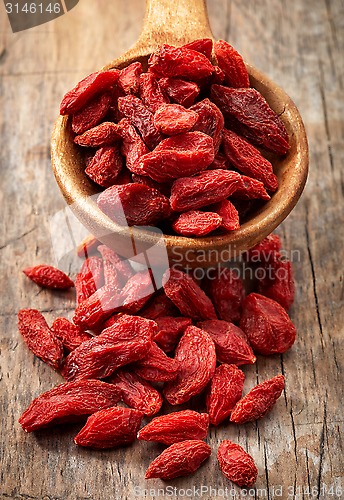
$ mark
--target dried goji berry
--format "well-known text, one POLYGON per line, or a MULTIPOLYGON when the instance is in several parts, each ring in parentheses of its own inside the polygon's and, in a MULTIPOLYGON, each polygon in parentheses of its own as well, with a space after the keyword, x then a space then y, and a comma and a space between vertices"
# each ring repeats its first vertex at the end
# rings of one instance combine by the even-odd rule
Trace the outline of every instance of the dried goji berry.
POLYGON ((254 178, 243 175, 241 175, 240 182, 232 196, 233 199, 245 200, 258 199, 269 200, 270 196, 267 192, 265 188, 263 183, 254 178))
POLYGON ((116 69, 111 69, 111 70, 92 73, 82 80, 71 90, 65 95, 61 103, 60 110, 60 115, 74 114, 84 107, 95 95, 102 93, 110 89, 117 81, 121 72, 116 69))
POLYGON ((215 371, 216 363, 216 356, 214 343, 208 333, 194 326, 189 326, 186 329, 176 349, 175 355, 175 359, 180 362, 180 368, 176 378, 172 382, 168 382, 164 389, 164 394, 168 402, 173 405, 181 404, 187 402, 191 397, 201 393, 213 376, 215 371))
POLYGON ((179 316, 179 311, 170 299, 166 296, 164 291, 162 290, 152 297, 143 309, 140 310, 140 316, 150 319, 155 320, 159 317, 166 316, 179 316))
POLYGON ((214 158, 214 148, 212 139, 207 135, 201 132, 188 132, 164 139, 153 151, 141 157, 139 162, 139 166, 143 175, 147 175, 159 182, 166 182, 177 178, 195 174, 203 170, 213 162, 214 158))
POLYGON ((207 436, 209 424, 209 416, 205 413, 200 413, 190 410, 183 410, 185 411, 174 412, 164 415, 156 417, 138 432, 137 438, 141 440, 159 442, 167 445, 191 439, 203 440, 207 436))
POLYGON ((163 93, 157 80, 152 74, 148 73, 143 73, 140 78, 140 97, 149 110, 154 114, 160 106, 166 103, 170 103, 168 97, 163 93))
POLYGON ((277 234, 270 234, 259 243, 252 248, 247 252, 244 253, 248 261, 253 263, 260 262, 272 262, 275 260, 276 254, 280 252, 281 248, 281 240, 277 234))
POLYGON ((223 132, 223 138, 222 142, 225 154, 230 163, 241 172, 262 182, 268 190, 275 191, 278 187, 278 181, 276 176, 273 172, 273 168, 270 162, 262 156, 258 150, 248 142, 233 132, 225 129, 223 132))
POLYGON ((143 140, 150 149, 154 149, 163 138, 156 126, 153 119, 153 115, 140 99, 131 95, 118 98, 118 108, 122 115, 130 120, 131 124, 135 126, 139 131, 143 140))
POLYGON ((222 137, 222 133, 224 125, 224 118, 221 112, 217 106, 208 99, 205 99, 193 105, 190 109, 196 112, 198 116, 198 118, 193 128, 194 131, 199 131, 204 133, 212 137, 214 145, 215 155, 218 151, 221 143, 222 137))
POLYGON ((164 274, 163 286, 166 294, 178 308, 183 315, 195 319, 215 319, 217 318, 214 307, 210 299, 191 277, 181 271, 172 268, 164 274))
POLYGON ((19 422, 26 432, 36 431, 40 428, 72 421, 82 419, 84 415, 89 415, 97 411, 114 406, 120 399, 118 389, 112 385, 98 380, 83 380, 75 382, 69 382, 59 385, 37 397, 32 402, 19 419, 19 422))
POLYGON ((122 304, 122 298, 120 292, 115 288, 104 285, 87 298, 78 304, 73 317, 73 322, 78 326, 85 329, 95 329, 103 324, 104 321, 112 314, 118 310, 122 304))
POLYGON ((239 218, 239 214, 235 206, 228 200, 222 200, 222 201, 208 207, 206 209, 218 214, 222 219, 220 227, 228 231, 232 231, 240 228, 239 218))
POLYGON ((240 446, 228 440, 223 440, 218 449, 218 455, 217 455, 220 468, 224 476, 241 487, 249 488, 251 486, 255 483, 258 475, 258 470, 251 456, 240 446))
POLYGON ((240 322, 240 326, 247 336, 252 347, 255 352, 261 354, 266 355, 282 353, 289 349, 294 343, 296 336, 296 332, 295 327, 285 310, 280 304, 275 301, 261 295, 254 293, 250 293, 246 298, 243 304, 243 310, 240 322))
POLYGON ((194 111, 185 108, 178 104, 163 104, 156 112, 154 116, 154 123, 158 130, 164 134, 169 136, 190 131, 195 124, 198 118, 198 114, 194 111))
POLYGON ((105 188, 114 185, 122 168, 123 160, 120 152, 119 145, 112 147, 103 147, 97 150, 93 158, 89 163, 84 172, 96 183, 105 188))
POLYGON ((24 274, 37 284, 42 287, 54 289, 68 289, 75 286, 74 285, 73 281, 62 271, 52 266, 43 264, 35 266, 31 267, 28 267, 23 270, 24 274))
POLYGON ((72 119, 72 130, 77 134, 82 134, 86 131, 94 127, 100 123, 103 119, 107 113, 110 107, 112 101, 112 97, 110 93, 105 93, 100 96, 96 97, 82 109, 78 113, 73 114, 72 119))
POLYGON ((120 75, 118 81, 118 85, 125 94, 132 94, 137 95, 139 91, 140 80, 140 76, 142 72, 142 64, 139 62, 134 62, 129 65, 121 70, 120 75))
POLYGON ((103 265, 102 259, 97 256, 91 256, 85 260, 79 272, 76 277, 75 284, 77 299, 77 303, 79 304, 88 298, 95 293, 97 289, 101 288, 104 284, 103 265))
POLYGON ((72 351, 82 343, 87 340, 91 339, 93 336, 86 332, 79 327, 70 322, 67 318, 60 317, 55 319, 53 323, 51 328, 56 336, 56 337, 60 339, 62 343, 64 348, 68 351, 72 351))
POLYGON ((56 335, 48 326, 42 314, 38 310, 32 309, 23 309, 18 312, 18 328, 28 348, 37 356, 54 369, 58 369, 63 359, 63 345, 56 335))
POLYGON ((119 125, 112 122, 107 121, 100 124, 88 130, 82 134, 75 137, 74 142, 80 146, 89 147, 97 147, 112 146, 121 139, 119 125))
POLYGON ((114 325, 104 330, 100 335, 85 342, 69 354, 65 360, 61 373, 68 380, 78 380, 92 378, 104 378, 111 375, 115 370, 125 365, 143 358, 147 353, 151 346, 151 339, 152 335, 156 330, 156 325, 153 321, 135 316, 122 315, 114 325))
POLYGON ((222 217, 217 213, 209 211, 199 211, 193 210, 180 214, 172 225, 172 227, 175 232, 184 236, 192 236, 199 237, 204 236, 215 230, 222 225, 222 217))
POLYGON ((199 52, 203 54, 209 59, 211 58, 212 53, 213 43, 212 39, 208 38, 204 38, 202 39, 198 39, 184 45, 183 46, 183 47, 199 52))
POLYGON ((115 185, 110 187, 105 190, 98 196, 97 203, 100 209, 111 219, 121 225, 152 225, 165 218, 170 215, 170 207, 168 198, 155 189, 142 184, 134 183, 117 186, 119 185, 115 185))
POLYGON ((169 352, 174 350, 181 336, 185 330, 187 326, 191 326, 192 322, 191 318, 183 317, 160 316, 155 319, 158 326, 158 330, 153 339, 164 352, 169 352))
POLYGON ((94 413, 87 420, 85 425, 74 438, 76 445, 97 449, 107 449, 115 447, 127 445, 135 441, 137 432, 144 416, 142 412, 135 409, 120 407, 111 407, 113 408, 104 409, 94 413))
POLYGON ((234 269, 219 267, 213 272, 209 273, 208 286, 207 290, 213 302, 219 318, 231 322, 236 322, 240 320, 242 304, 245 294, 244 284, 237 271, 234 269))
POLYGON ((174 47, 163 43, 151 56, 149 60, 149 72, 158 77, 176 77, 185 78, 189 80, 201 80, 206 77, 211 75, 213 70, 213 66, 207 57, 201 53, 184 47, 174 47))
POLYGON ((159 348, 155 342, 152 342, 151 346, 145 357, 141 358, 135 365, 135 372, 141 377, 146 380, 154 382, 162 382, 174 380, 176 378, 180 365, 178 360, 168 357, 163 350, 159 348))
POLYGON ((196 98, 200 92, 200 88, 197 84, 193 82, 189 82, 178 78, 162 78, 159 80, 159 84, 161 87, 170 98, 174 102, 188 108, 193 104, 196 98))
POLYGON ((210 204, 219 202, 228 197, 234 192, 240 181, 240 176, 237 172, 218 169, 202 172, 192 177, 186 177, 175 180, 172 186, 170 201, 172 209, 178 212, 183 212, 197 209, 210 204))
MULTIPOLYGON (((287 310, 289 309, 294 301, 295 289, 291 262, 287 260, 283 260, 276 256, 276 259, 268 265, 272 267, 271 272, 272 276, 266 275, 258 280, 258 292, 262 295, 266 296, 282 305, 287 310)), ((262 271, 265 272, 266 268, 262 271)))
POLYGON ((230 416, 231 412, 236 404, 242 396, 242 392, 244 383, 245 376, 243 372, 235 365, 222 364, 216 368, 215 373, 210 383, 210 385, 206 400, 210 423, 214 425, 218 425, 230 416))
POLYGON ((161 394, 152 386, 138 375, 131 370, 127 369, 119 369, 107 380, 112 384, 120 391, 122 401, 128 406, 141 411, 147 416, 151 416, 157 413, 161 408, 163 400, 161 394))
MULTIPOLYGON (((224 115, 225 119, 233 117, 242 125, 247 129, 249 135, 248 140, 254 139, 256 143, 262 145, 266 148, 278 154, 285 154, 289 148, 289 144, 288 133, 282 120, 270 107, 262 95, 255 88, 244 88, 236 89, 217 85, 213 85, 211 89, 211 99, 220 109, 224 115)), ((241 133, 246 129, 244 128, 241 133)))
POLYGON ((247 422, 256 420, 265 416, 272 408, 281 394, 284 388, 284 375, 278 375, 256 386, 247 394, 237 402, 231 414, 230 421, 238 424, 242 424, 247 422))
POLYGON ((146 472, 145 477, 146 479, 153 478, 160 478, 164 480, 169 480, 178 477, 190 474, 196 471, 200 466, 211 454, 211 449, 204 441, 198 440, 186 440, 172 445, 161 453, 156 459, 152 461, 146 472))
POLYGON ((250 83, 248 73, 242 57, 229 43, 223 40, 219 40, 214 43, 214 50, 219 67, 224 71, 225 77, 225 83, 229 86, 239 88, 250 87, 250 83))
POLYGON ((232 323, 221 320, 209 320, 198 323, 198 327, 207 332, 213 340, 215 345, 217 360, 222 363, 239 365, 255 363, 256 358, 246 336, 243 331, 232 323))

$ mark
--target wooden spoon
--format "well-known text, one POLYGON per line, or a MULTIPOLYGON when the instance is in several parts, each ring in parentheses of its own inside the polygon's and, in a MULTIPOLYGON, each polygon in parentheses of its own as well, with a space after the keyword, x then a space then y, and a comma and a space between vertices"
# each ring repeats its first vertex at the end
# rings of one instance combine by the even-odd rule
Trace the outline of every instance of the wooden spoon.
MULTIPOLYGON (((176 262, 193 267, 205 267, 237 257, 239 253, 252 247, 273 231, 293 209, 303 190, 308 175, 308 148, 306 135, 303 123, 296 106, 285 92, 255 68, 247 66, 251 83, 265 98, 273 110, 280 115, 285 124, 289 134, 291 147, 286 155, 272 159, 275 172, 279 181, 279 189, 274 195, 237 230, 224 235, 199 238, 192 238, 159 234, 144 228, 128 228, 120 226, 109 219, 97 206, 94 195, 99 191, 84 173, 85 166, 79 148, 73 141, 74 134, 71 129, 71 120, 65 116, 58 118, 53 131, 51 148, 53 169, 58 184, 64 197, 77 217, 92 234, 125 257, 132 257, 134 253, 133 248, 139 253, 155 245, 163 250, 166 246, 170 262, 176 262)), ((146 0, 146 12, 142 33, 134 46, 123 55, 106 65, 103 69, 122 68, 137 60, 147 66, 148 56, 162 43, 181 45, 198 38, 213 38, 208 19, 205 0, 146 0)))

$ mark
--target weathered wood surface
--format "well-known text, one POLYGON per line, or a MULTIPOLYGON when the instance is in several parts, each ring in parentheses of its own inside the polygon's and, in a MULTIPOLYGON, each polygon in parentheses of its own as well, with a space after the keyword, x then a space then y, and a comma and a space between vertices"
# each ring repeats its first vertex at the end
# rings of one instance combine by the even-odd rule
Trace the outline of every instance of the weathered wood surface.
MULTIPOLYGON (((343 265, 343 63, 344 9, 341 0, 300 0, 296 2, 277 0, 208 0, 211 25, 215 35, 233 43, 249 62, 265 72, 289 93, 298 105, 305 122, 310 145, 310 176, 302 200, 278 230, 288 251, 298 251, 300 256, 294 263, 297 284, 296 303, 291 312, 298 331, 298 341, 287 355, 266 359, 260 357, 255 366, 245 367, 246 379, 245 389, 282 371, 287 381, 284 396, 269 416, 259 422, 240 427, 222 426, 211 431, 209 442, 215 449, 222 438, 230 438, 244 446, 254 457, 260 472, 256 487, 249 492, 253 498, 317 499, 341 498, 343 466, 343 265)), ((51 217, 65 206, 50 169, 49 141, 60 98, 76 81, 126 50, 137 38, 144 12, 144 0, 81 1, 71 12, 53 22, 13 35, 3 7, 0 7, 1 141, 1 289, 2 293, 0 390, 1 394, 0 498, 89 499, 134 499, 136 486, 144 498, 157 498, 168 485, 156 480, 144 482, 144 471, 160 448, 153 445, 144 447, 139 442, 127 450, 97 452, 76 448, 72 439, 78 427, 26 435, 17 422, 18 417, 33 398, 61 381, 60 377, 31 355, 16 331, 16 310, 22 307, 34 307, 44 312, 49 322, 59 314, 70 314, 74 304, 73 293, 53 293, 39 289, 21 274, 21 268, 34 263, 54 262, 49 226, 51 217), (157 492, 143 492, 148 486, 157 492)), ((187 498, 180 488, 228 488, 228 498, 243 498, 243 494, 219 473, 215 453, 209 462, 194 475, 171 483, 177 490, 174 498, 187 498)), ((220 498, 223 492, 204 492, 203 498, 220 498)))

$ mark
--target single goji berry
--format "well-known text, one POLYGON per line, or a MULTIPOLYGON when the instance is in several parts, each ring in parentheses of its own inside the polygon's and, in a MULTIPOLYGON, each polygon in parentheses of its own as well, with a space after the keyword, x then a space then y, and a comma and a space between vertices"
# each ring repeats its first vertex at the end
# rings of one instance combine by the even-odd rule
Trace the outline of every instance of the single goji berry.
POLYGON ((243 175, 241 175, 239 184, 237 187, 236 191, 232 194, 232 198, 236 200, 247 200, 258 199, 269 200, 270 196, 267 192, 265 188, 263 183, 254 178, 243 175))
POLYGON ((135 409, 120 407, 111 407, 113 408, 104 409, 94 413, 88 418, 85 425, 73 439, 76 445, 97 449, 107 449, 126 445, 135 441, 137 432, 139 428, 144 415, 142 412, 135 409))
POLYGON ((232 231, 240 228, 239 214, 236 208, 230 201, 226 199, 213 205, 211 205, 206 209, 218 214, 222 219, 220 227, 228 231, 232 231))
POLYGON ((91 339, 93 336, 86 332, 79 327, 70 322, 67 318, 60 317, 55 319, 53 323, 51 328, 56 336, 56 337, 60 339, 62 343, 64 348, 68 351, 72 351, 81 344, 85 341, 91 339))
POLYGON ((141 358, 135 365, 135 372, 143 379, 154 382, 162 382, 174 380, 176 378, 180 365, 178 360, 168 357, 158 346, 155 342, 152 342, 151 346, 145 357, 141 358))
POLYGON ((110 108, 112 101, 112 97, 110 93, 105 93, 101 95, 96 97, 77 113, 73 114, 72 119, 72 130, 77 134, 82 134, 86 131, 94 127, 100 123, 103 119, 107 113, 110 108))
POLYGON ((176 378, 172 381, 167 383, 164 389, 164 395, 168 402, 173 405, 181 404, 187 402, 191 397, 201 393, 212 378, 214 374, 216 366, 216 356, 214 343, 208 333, 194 326, 189 326, 186 329, 176 349, 175 358, 180 364, 180 368, 176 378))
POLYGON ((237 172, 218 169, 202 172, 192 177, 186 177, 175 180, 172 186, 170 201, 171 208, 178 212, 183 212, 200 208, 223 200, 231 195, 235 190, 240 181, 240 176, 237 172))
POLYGON ((188 440, 173 444, 161 453, 156 459, 152 461, 147 470, 145 476, 146 479, 153 478, 160 478, 164 480, 169 480, 178 477, 190 474, 196 471, 200 466, 211 454, 211 449, 204 441, 198 440, 188 440))
POLYGON ((183 46, 183 47, 199 52, 203 54, 209 59, 211 58, 212 53, 213 43, 212 39, 208 38, 201 38, 203 39, 198 39, 184 45, 183 46))
POLYGON ((126 94, 132 94, 137 95, 139 91, 140 80, 140 76, 142 72, 142 64, 139 62, 134 62, 129 65, 121 70, 118 81, 118 85, 122 91, 126 94))
POLYGON ((103 324, 104 321, 112 314, 118 310, 122 304, 122 298, 120 292, 115 288, 104 285, 87 298, 78 304, 73 317, 73 322, 78 326, 85 329, 96 329, 103 324))
POLYGON ((187 326, 191 326, 192 322, 191 318, 183 317, 161 316, 155 318, 158 328, 158 332, 154 335, 153 339, 161 349, 165 352, 169 352, 174 350, 180 338, 184 332, 187 326))
POLYGON ((194 236, 199 237, 204 236, 215 230, 222 225, 222 218, 219 214, 214 211, 204 211, 190 210, 192 211, 185 212, 179 215, 172 225, 172 227, 175 232, 184 236, 194 236))
POLYGON ((243 372, 235 365, 222 364, 216 368, 215 373, 210 383, 210 385, 206 400, 210 423, 214 425, 218 425, 228 417, 229 417, 236 403, 241 399, 245 376, 243 372))
POLYGON ((80 146, 89 147, 97 147, 112 146, 118 142, 121 138, 119 125, 112 122, 106 121, 108 122, 103 122, 96 126, 88 130, 82 134, 75 137, 74 142, 80 146))
POLYGON ((256 358, 245 334, 240 328, 229 322, 221 320, 209 320, 198 323, 198 327, 207 332, 213 340, 215 345, 217 360, 222 363, 239 365, 255 363, 256 358))
POLYGON ((156 330, 156 325, 153 321, 135 316, 122 315, 114 325, 102 331, 100 335, 82 343, 81 345, 69 354, 65 360, 61 373, 68 381, 92 378, 104 378, 111 375, 115 370, 125 365, 143 358, 147 353, 151 346, 152 340, 152 335, 156 330))
POLYGON ((163 93, 157 80, 152 74, 148 73, 143 73, 140 77, 140 97, 149 110, 154 114, 160 106, 166 103, 169 103, 169 98, 163 93))
POLYGON ((26 432, 30 432, 35 431, 43 427, 69 422, 73 419, 82 419, 84 415, 89 415, 97 411, 114 406, 119 401, 120 396, 117 388, 110 384, 97 380, 80 380, 82 381, 70 382, 59 385, 37 397, 32 402, 19 419, 19 422, 26 432))
POLYGON ((220 468, 224 476, 241 487, 249 488, 251 486, 255 483, 258 475, 258 470, 251 456, 240 446, 228 440, 223 440, 218 449, 218 455, 217 455, 220 468))
POLYGON ((100 288, 104 285, 103 262, 101 258, 97 256, 91 256, 85 260, 79 272, 76 277, 75 284, 77 299, 77 304, 79 304, 90 297, 92 295, 100 288))
POLYGON ((243 310, 240 322, 240 326, 247 336, 252 347, 255 352, 261 354, 266 355, 282 353, 289 349, 294 343, 296 336, 296 332, 295 327, 285 310, 280 304, 273 300, 256 293, 251 293, 246 298, 243 304, 243 310))
POLYGON ((111 70, 92 73, 82 80, 71 90, 65 95, 61 103, 60 110, 60 115, 74 114, 84 107, 95 95, 100 94, 110 89, 117 81, 121 72, 116 69, 111 69, 111 70))
POLYGON ((196 98, 200 92, 200 87, 196 83, 187 81, 177 78, 162 78, 158 81, 160 86, 170 98, 174 102, 188 108, 193 104, 196 98))
POLYGON ((24 274, 37 284, 42 287, 54 289, 68 289, 75 286, 74 285, 73 281, 62 271, 52 266, 48 265, 41 264, 33 267, 28 267, 23 270, 24 274))
POLYGON ((166 182, 177 178, 195 174, 207 168, 214 161, 214 151, 213 140, 207 135, 201 132, 188 132, 164 139, 153 151, 141 157, 139 162, 139 166, 143 175, 147 175, 159 182, 166 182))
POLYGON ((158 130, 162 133, 169 136, 187 132, 194 126, 198 118, 198 114, 194 111, 185 108, 178 104, 163 104, 156 112, 154 116, 154 123, 158 130))
POLYGON ((156 417, 138 432, 138 439, 146 441, 153 441, 162 443, 167 445, 191 439, 203 440, 207 436, 209 424, 209 416, 205 413, 200 413, 190 410, 183 410, 185 411, 174 412, 164 415, 156 417))
POLYGON ((63 358, 63 347, 62 343, 53 331, 48 326, 42 314, 38 310, 32 309, 23 309, 18 312, 18 329, 29 349, 38 357, 53 368, 58 370, 63 358))
POLYGON ((163 400, 161 394, 151 385, 145 380, 131 370, 127 369, 119 369, 108 380, 108 382, 114 385, 120 392, 122 401, 128 406, 141 411, 147 416, 151 416, 157 413, 161 408, 163 400))
POLYGON ((221 267, 217 267, 213 272, 209 272, 208 285, 207 290, 217 312, 219 318, 226 321, 232 322, 236 322, 240 320, 242 304, 245 294, 244 284, 238 273, 235 269, 221 267))
POLYGON ((242 424, 247 422, 256 420, 265 416, 272 408, 281 394, 284 388, 284 375, 278 375, 256 386, 247 394, 237 402, 231 414, 230 421, 238 424, 242 424))
POLYGON ((270 266, 271 276, 267 273, 266 274, 267 268, 263 269, 264 276, 258 279, 258 290, 259 294, 266 296, 282 305, 288 311, 294 301, 295 289, 291 262, 287 260, 283 260, 277 256, 275 260, 270 263, 266 267, 270 266))
POLYGON ((193 128, 194 131, 199 131, 204 133, 212 137, 214 145, 215 155, 218 151, 221 143, 222 137, 222 133, 224 125, 224 118, 219 108, 213 103, 209 99, 205 99, 193 105, 190 109, 196 112, 198 116, 198 118, 193 128))
POLYGON ((225 82, 228 86, 237 88, 250 87, 250 83, 248 73, 242 57, 229 43, 223 40, 219 40, 214 43, 214 50, 219 67, 224 71, 225 77, 225 82))
POLYGON ((163 286, 166 294, 178 308, 183 315, 195 319, 216 319, 216 313, 213 305, 210 299, 191 277, 182 271, 171 268, 165 274, 163 280, 163 286))
POLYGON ((106 188, 115 184, 118 176, 122 168, 123 160, 120 152, 119 145, 111 147, 103 147, 97 150, 93 158, 89 163, 85 171, 85 172, 93 181, 101 186, 106 188))

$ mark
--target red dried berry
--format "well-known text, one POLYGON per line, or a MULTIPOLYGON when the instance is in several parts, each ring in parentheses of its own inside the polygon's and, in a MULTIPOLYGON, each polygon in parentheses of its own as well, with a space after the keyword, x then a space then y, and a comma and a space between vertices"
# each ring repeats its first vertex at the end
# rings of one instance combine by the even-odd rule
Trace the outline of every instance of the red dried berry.
POLYGON ((229 43, 223 40, 219 40, 214 43, 214 51, 220 68, 224 71, 225 77, 225 82, 228 86, 238 88, 250 87, 250 83, 248 73, 242 57, 229 43))
POLYGON ((115 288, 104 285, 87 298, 79 303, 75 311, 73 318, 73 322, 78 326, 85 329, 96 329, 103 324, 104 321, 112 314, 118 310, 122 304, 122 298, 120 292, 115 288))
POLYGON ((54 289, 59 289, 63 290, 68 289, 75 286, 73 282, 65 273, 58 269, 52 266, 43 264, 35 266, 31 267, 28 267, 23 270, 24 274, 33 281, 40 286, 47 288, 54 289))
POLYGON ((227 418, 229 417, 235 405, 241 399, 245 376, 243 372, 235 365, 222 364, 217 368, 211 381, 206 400, 210 423, 217 426, 227 418))
POLYGON ((294 343, 296 336, 296 332, 295 327, 289 317, 284 308, 277 302, 261 295, 254 293, 250 293, 246 298, 243 304, 243 310, 240 322, 240 326, 247 336, 252 347, 255 352, 260 354, 267 355, 282 353, 289 349, 294 343))
POLYGON ((149 72, 158 77, 176 77, 185 78, 189 80, 201 80, 206 77, 211 75, 213 70, 213 66, 207 57, 201 53, 184 47, 175 47, 165 44, 159 47, 151 56, 149 60, 149 72))
POLYGON ((203 54, 209 59, 211 58, 212 53, 213 43, 212 39, 208 38, 204 38, 202 39, 198 39, 184 45, 183 46, 183 47, 199 52, 203 54))
POLYGON ((72 129, 74 133, 78 134, 82 134, 86 131, 94 127, 100 123, 103 119, 107 113, 110 107, 112 101, 112 97, 110 93, 106 93, 95 98, 82 109, 78 113, 73 114, 72 119, 72 129))
POLYGON ((185 411, 174 412, 164 415, 156 417, 138 432, 137 436, 139 440, 159 442, 167 445, 191 439, 203 440, 207 436, 209 424, 209 416, 205 413, 200 413, 190 410, 183 410, 185 411))
POLYGON ((167 218, 170 214, 170 207, 168 198, 163 195, 158 191, 145 185, 136 183, 130 183, 132 184, 116 185, 110 187, 105 190, 98 196, 97 203, 100 209, 111 219, 117 223, 124 226, 143 225, 153 225, 162 219, 167 218))
POLYGON ((191 397, 201 393, 213 376, 215 371, 216 363, 216 356, 214 343, 208 333, 194 326, 188 326, 185 331, 176 349, 175 358, 180 364, 180 369, 175 380, 166 384, 164 391, 165 397, 169 403, 173 405, 182 404, 188 401, 191 397))
POLYGON ((146 380, 154 382, 162 382, 174 380, 176 378, 180 365, 178 360, 169 357, 159 348, 155 342, 152 342, 151 346, 146 355, 135 364, 135 372, 141 377, 146 380))
POLYGON ((60 110, 60 115, 74 114, 84 107, 95 95, 100 94, 110 89, 117 81, 121 72, 115 68, 110 70, 93 73, 89 75, 81 81, 71 90, 65 95, 61 103, 60 110))
POLYGON ((240 176, 237 172, 218 169, 206 171, 192 177, 186 177, 178 179, 173 183, 172 187, 170 200, 171 208, 178 212, 183 212, 191 210, 195 210, 204 206, 221 201, 231 195, 235 190, 240 181, 240 176))
POLYGON ((117 389, 110 384, 96 380, 83 380, 85 381, 69 382, 60 385, 42 394, 32 401, 18 421, 26 432, 32 432, 44 427, 70 422, 73 419, 77 420, 82 419, 84 415, 89 415, 95 412, 115 405, 119 400, 119 394, 117 389))
MULTIPOLYGON (((266 267, 271 267, 271 277, 268 275, 259 279, 258 286, 258 292, 263 295, 277 302, 288 311, 294 301, 295 292, 295 288, 292 269, 291 262, 286 260, 282 260, 276 256, 276 259, 266 267)), ((264 269, 265 273, 268 269, 264 269)))
POLYGON ((102 259, 96 256, 92 256, 85 260, 76 278, 75 283, 76 292, 77 298, 77 303, 79 304, 90 297, 92 295, 100 288, 104 285, 103 264, 102 259))
POLYGON ((233 132, 225 129, 223 132, 223 138, 222 142, 225 154, 230 163, 241 172, 262 182, 267 189, 275 192, 278 187, 278 181, 276 176, 273 172, 273 168, 270 162, 262 156, 258 150, 248 142, 233 132))
POLYGON ((197 326, 208 333, 214 341, 217 358, 218 362, 238 365, 251 364, 255 363, 256 358, 250 346, 247 338, 243 331, 232 323, 221 320, 209 320, 198 323, 197 326))
POLYGON ((216 315, 214 307, 210 299, 191 277, 181 271, 171 268, 165 274, 163 280, 163 286, 166 294, 178 308, 183 315, 195 319, 216 319, 216 315))
POLYGON ((103 147, 97 150, 93 158, 89 163, 84 172, 96 183, 105 188, 111 186, 115 183, 122 168, 123 160, 120 151, 119 146, 112 147, 103 147))
POLYGON ((238 89, 217 85, 213 85, 211 89, 211 99, 221 110, 226 120, 229 117, 230 122, 232 117, 245 128, 240 129, 240 135, 244 134, 250 142, 254 140, 256 144, 259 144, 272 151, 279 154, 285 154, 289 148, 289 144, 288 133, 282 120, 270 107, 262 95, 255 88, 242 88, 238 89), (245 135, 245 130, 249 133, 245 135))
POLYGON ((201 237, 206 235, 220 227, 222 223, 222 218, 219 214, 209 211, 204 212, 200 211, 193 210, 191 211, 185 212, 178 216, 178 217, 172 225, 172 227, 175 232, 184 236, 190 236, 201 237))
POLYGON ((208 207, 207 206, 207 210, 211 210, 213 212, 217 213, 222 219, 220 227, 228 231, 232 231, 240 228, 239 218, 239 214, 237 210, 233 204, 228 200, 222 200, 222 201, 208 207))
POLYGON ((251 177, 246 176, 241 174, 240 182, 235 192, 233 193, 232 198, 236 200, 247 200, 258 199, 269 200, 270 196, 267 192, 265 188, 263 183, 251 177))
POLYGON ((194 102, 200 91, 200 87, 195 83, 176 78, 162 78, 158 81, 160 86, 170 98, 173 101, 185 107, 185 108, 189 108, 194 102))
POLYGON ((152 74, 148 73, 143 73, 140 77, 140 97, 149 110, 154 114, 159 108, 161 106, 166 103, 170 103, 168 97, 163 93, 157 80, 152 74))
POLYGON ((256 420, 265 416, 272 408, 281 394, 284 388, 284 375, 278 375, 254 387, 251 391, 238 401, 234 408, 229 421, 239 424, 242 424, 247 422, 256 420))
POLYGON ((164 316, 160 316, 155 319, 158 327, 158 330, 153 339, 161 349, 165 352, 169 352, 174 350, 179 340, 186 328, 192 324, 191 318, 181 317, 164 316))
POLYGON ((169 136, 187 132, 194 126, 198 118, 198 114, 194 111, 185 108, 178 104, 163 104, 156 112, 154 116, 154 123, 158 130, 164 134, 169 136))
POLYGON ((212 137, 214 145, 215 155, 218 151, 221 143, 222 137, 222 133, 224 125, 224 118, 219 108, 213 103, 209 99, 205 99, 193 105, 190 109, 196 112, 198 116, 198 118, 193 128, 194 131, 199 131, 204 133, 212 137))
POLYGON ((132 94, 137 95, 139 91, 140 80, 140 76, 142 72, 142 64, 139 62, 133 62, 125 68, 121 70, 120 75, 118 81, 118 85, 121 90, 126 94, 132 94))
POLYGON ((66 318, 60 317, 55 319, 53 323, 51 328, 58 339, 60 339, 65 349, 70 352, 77 348, 81 344, 86 341, 92 338, 92 335, 91 335, 75 325, 66 318))
POLYGON ((112 122, 107 121, 100 124, 88 130, 82 134, 75 137, 74 142, 80 146, 89 147, 99 147, 112 146, 121 139, 119 125, 112 122))
MULTIPOLYGON (((129 120, 124 118, 119 123, 119 132, 123 141, 122 142, 121 150, 122 154, 126 159, 126 166, 130 171, 138 174, 142 173, 140 168, 138 167, 138 163, 141 157, 149 152, 148 148, 145 144, 133 125, 131 124, 129 120)), ((128 180, 120 182, 117 179, 117 184, 121 184, 126 183, 131 181, 130 177, 128 180)))
POLYGON ((137 432, 139 429, 143 416, 142 412, 135 409, 120 407, 114 407, 101 410, 91 415, 87 420, 85 425, 74 438, 74 442, 78 445, 95 449, 107 449, 127 445, 135 441, 137 432))
POLYGON ((249 488, 251 486, 255 483, 258 475, 258 470, 251 456, 240 446, 228 440, 223 440, 220 445, 218 451, 218 455, 217 455, 220 468, 224 476, 241 487, 249 488))
POLYGON ((85 342, 69 354, 65 360, 61 373, 68 380, 77 380, 93 378, 104 378, 111 375, 115 370, 127 364, 137 361, 145 356, 151 347, 151 339, 153 334, 156 330, 156 324, 152 321, 136 316, 122 315, 114 325, 104 330, 100 335, 85 342))
POLYGON ((245 291, 243 282, 235 269, 219 267, 209 276, 208 283, 208 292, 217 312, 219 318, 226 321, 232 322, 236 322, 240 320, 242 304, 245 296, 245 291))
POLYGON ((141 411, 147 416, 151 416, 157 413, 161 408, 163 400, 161 394, 145 380, 140 377, 135 373, 128 369, 122 369, 117 371, 107 380, 117 388, 120 393, 122 401, 128 406, 141 411))
POLYGON ((153 149, 160 143, 163 137, 157 128, 153 119, 153 115, 140 99, 131 95, 118 98, 118 108, 122 115, 130 120, 131 124, 135 126, 140 133, 143 140, 148 147, 148 148, 153 149))
POLYGON ((207 135, 201 132, 187 132, 185 133, 176 135, 163 140, 153 151, 141 157, 139 164, 142 174, 146 175, 159 182, 167 182, 177 178, 195 174, 203 170, 213 162, 214 158, 214 149, 212 139, 207 135))
POLYGON ((211 449, 204 441, 196 440, 187 440, 172 445, 161 453, 150 465, 147 470, 145 476, 146 479, 153 478, 160 478, 164 480, 169 480, 178 477, 190 474, 196 471, 200 466, 211 454, 211 449))
POLYGON ((63 359, 63 348, 62 343, 55 334, 48 326, 43 316, 38 310, 32 309, 23 309, 18 312, 18 329, 29 349, 37 356, 54 369, 58 369, 63 359))

